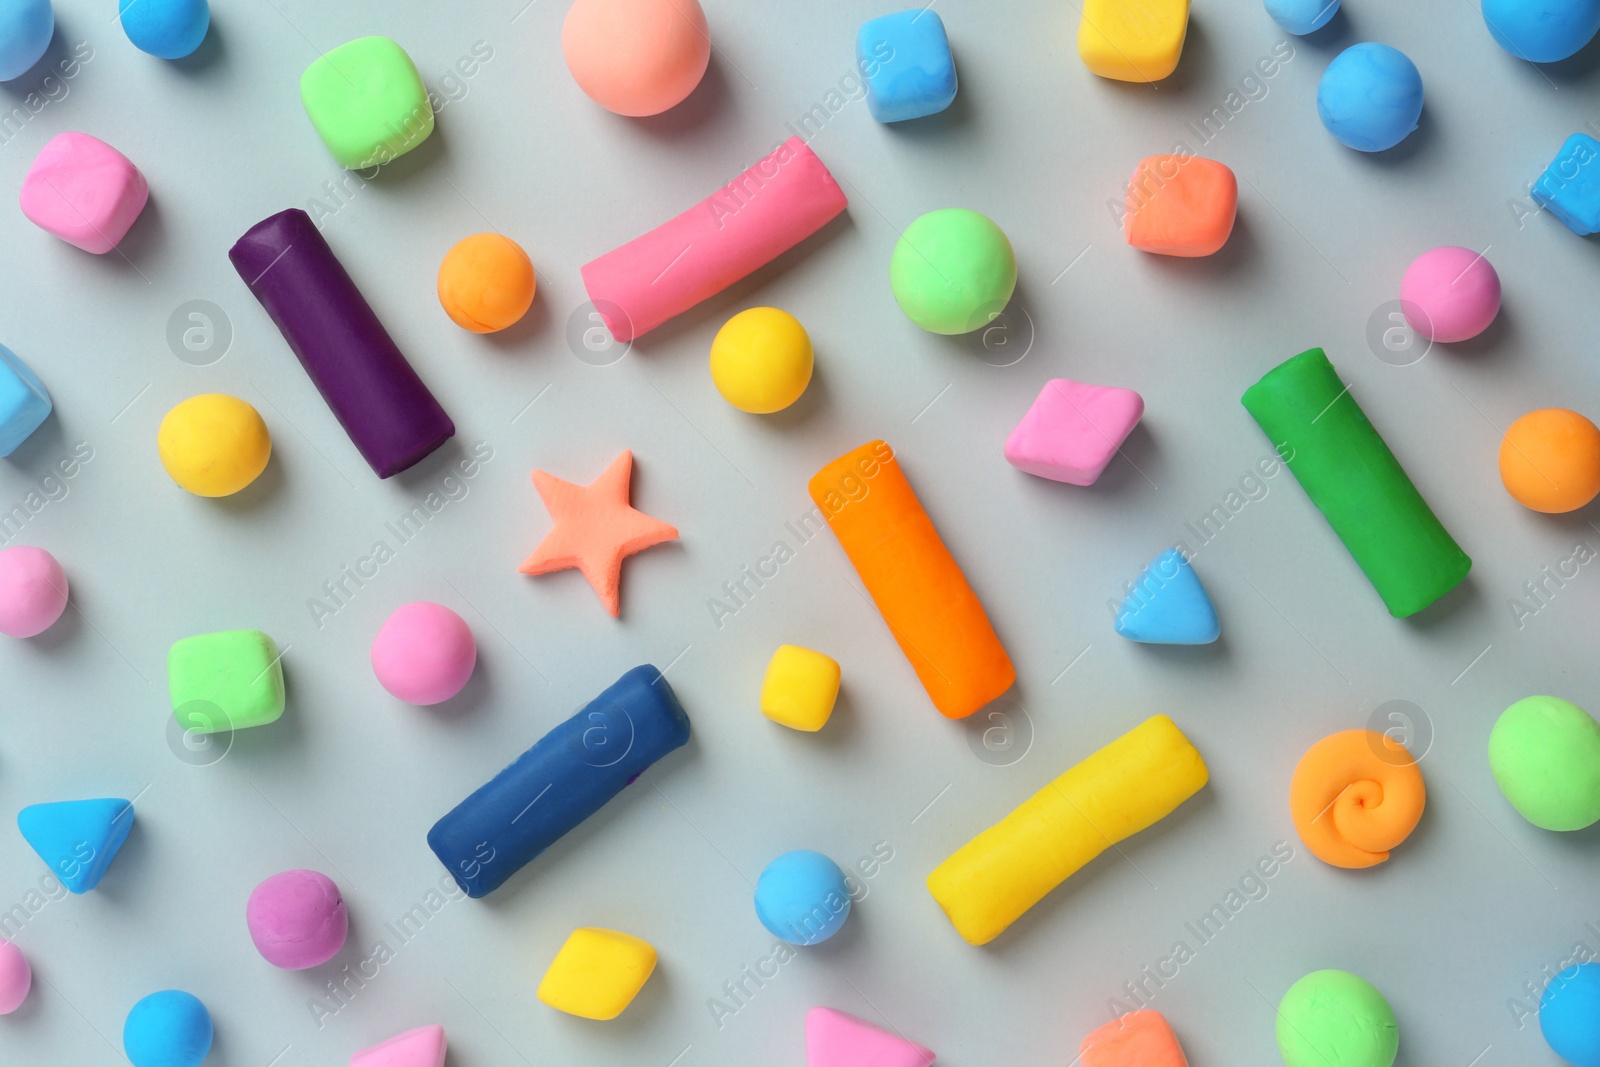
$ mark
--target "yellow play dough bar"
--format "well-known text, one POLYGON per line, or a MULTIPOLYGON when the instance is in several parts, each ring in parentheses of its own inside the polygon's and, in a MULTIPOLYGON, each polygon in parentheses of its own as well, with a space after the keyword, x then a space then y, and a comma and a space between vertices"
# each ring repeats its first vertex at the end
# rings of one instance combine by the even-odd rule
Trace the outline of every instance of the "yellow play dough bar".
POLYGON ((1208 772, 1202 757, 1169 717, 1158 714, 1069 769, 997 823, 960 848, 927 877, 928 889, 962 937, 975 946, 992 941, 1037 902, 1106 849, 1161 820, 1208 783, 1208 772))

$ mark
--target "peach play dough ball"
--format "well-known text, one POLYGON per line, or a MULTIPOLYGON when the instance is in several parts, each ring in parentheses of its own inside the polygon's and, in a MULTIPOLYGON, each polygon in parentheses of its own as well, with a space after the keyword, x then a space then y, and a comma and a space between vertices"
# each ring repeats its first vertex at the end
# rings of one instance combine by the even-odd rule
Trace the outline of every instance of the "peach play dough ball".
POLYGON ((637 117, 659 114, 684 100, 700 82, 710 59, 710 40, 706 19, 698 0, 574 0, 563 25, 562 46, 566 62, 579 87, 594 101, 616 114, 637 117))
POLYGON ((441 305, 456 325, 475 333, 499 332, 519 321, 531 306, 536 290, 536 275, 529 256, 515 241, 496 233, 481 233, 463 239, 451 248, 442 261, 438 275, 437 290, 441 305))
POLYGON ((1487 259, 1470 249, 1457 246, 1443 246, 1424 253, 1412 262, 1402 277, 1400 292, 1403 313, 1411 327, 1428 340, 1449 343, 1467 340, 1483 332, 1495 318, 1501 306, 1501 284, 1498 274, 1487 259))
POLYGON ((391 695, 410 704, 429 705, 440 703, 456 695, 466 685, 476 664, 476 644, 470 628, 460 616, 449 608, 430 602, 412 602, 396 610, 380 629, 371 649, 371 661, 378 680, 391 695))
POLYGON ((1600 493, 1600 429, 1583 415, 1566 409, 1548 408, 1530 412, 1514 422, 1504 436, 1499 453, 1499 471, 1503 484, 1512 497, 1527 508, 1546 513, 1566 513, 1582 507, 1600 493))

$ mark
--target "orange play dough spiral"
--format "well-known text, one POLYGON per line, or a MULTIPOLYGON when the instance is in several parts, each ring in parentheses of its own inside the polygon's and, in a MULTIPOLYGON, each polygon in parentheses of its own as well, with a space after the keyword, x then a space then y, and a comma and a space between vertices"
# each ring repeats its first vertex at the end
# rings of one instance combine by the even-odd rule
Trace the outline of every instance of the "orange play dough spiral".
POLYGON ((1424 809, 1426 792, 1423 777, 1408 749, 1385 734, 1369 730, 1347 730, 1325 737, 1308 750, 1295 769, 1290 788, 1290 813, 1299 836, 1313 854, 1330 865, 1354 869, 1370 867, 1388 860, 1391 849, 1402 843, 1418 824, 1424 809))

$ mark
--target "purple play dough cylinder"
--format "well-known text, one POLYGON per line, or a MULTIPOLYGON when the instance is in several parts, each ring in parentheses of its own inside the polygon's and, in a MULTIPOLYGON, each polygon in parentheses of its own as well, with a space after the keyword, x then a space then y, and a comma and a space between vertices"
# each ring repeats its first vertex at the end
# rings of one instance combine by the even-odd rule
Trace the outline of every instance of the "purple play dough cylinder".
POLYGON ((235 269, 267 311, 359 451, 382 479, 411 467, 455 434, 454 424, 402 354, 306 212, 290 208, 261 221, 244 234, 228 253, 235 269))
POLYGON ((348 911, 336 884, 319 872, 301 869, 287 871, 268 878, 253 890, 247 902, 246 917, 249 933, 259 953, 274 966, 289 970, 301 970, 317 966, 334 957, 344 945, 348 932, 348 911))

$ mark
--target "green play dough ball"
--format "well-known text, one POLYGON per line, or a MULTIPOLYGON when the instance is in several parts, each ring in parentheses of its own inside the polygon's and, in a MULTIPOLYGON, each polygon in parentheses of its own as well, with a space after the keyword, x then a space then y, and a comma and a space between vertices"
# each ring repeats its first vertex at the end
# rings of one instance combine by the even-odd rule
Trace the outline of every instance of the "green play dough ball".
POLYGON ((1392 1067, 1399 1048, 1398 1024, 1392 1010, 1382 994, 1367 981, 1351 973, 1332 969, 1313 972, 1298 980, 1283 997, 1277 1011, 1276 1033, 1280 1054, 1288 1067, 1392 1067))
POLYGON ((1489 761, 1494 776, 1505 797, 1525 819, 1543 829, 1561 831, 1581 830, 1600 821, 1600 724, 1581 708, 1563 699, 1548 696, 1532 696, 1514 703, 1502 713, 1493 728, 1489 743, 1489 761))
POLYGON ((948 335, 965 334, 985 325, 1003 310, 1015 289, 1017 270, 1014 251, 1004 232, 988 217, 969 209, 951 208, 932 211, 917 218, 906 230, 894 249, 890 269, 891 286, 897 303, 912 321, 929 332, 948 335))

